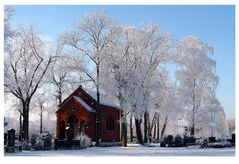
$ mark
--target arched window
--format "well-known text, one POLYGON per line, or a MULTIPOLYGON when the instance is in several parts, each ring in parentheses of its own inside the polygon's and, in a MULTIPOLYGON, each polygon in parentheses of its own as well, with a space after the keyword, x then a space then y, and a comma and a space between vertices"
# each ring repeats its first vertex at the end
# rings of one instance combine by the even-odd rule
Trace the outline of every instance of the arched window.
POLYGON ((111 131, 115 130, 115 121, 113 117, 111 116, 109 116, 106 121, 106 130, 110 130, 111 131))

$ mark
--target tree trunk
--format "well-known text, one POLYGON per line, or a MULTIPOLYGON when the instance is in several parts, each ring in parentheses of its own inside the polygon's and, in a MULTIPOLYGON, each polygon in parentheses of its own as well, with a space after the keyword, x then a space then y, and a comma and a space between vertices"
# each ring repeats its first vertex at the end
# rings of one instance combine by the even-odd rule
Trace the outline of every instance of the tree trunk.
POLYGON ((190 136, 193 137, 194 137, 195 129, 195 117, 196 107, 195 100, 196 102, 195 97, 195 92, 194 92, 196 85, 196 80, 194 77, 193 82, 193 91, 192 98, 193 102, 192 117, 192 124, 190 136))
POLYGON ((150 142, 151 142, 153 136, 154 139, 156 134, 154 133, 156 133, 155 131, 156 127, 155 128, 156 120, 156 113, 155 113, 153 118, 152 121, 151 125, 149 129, 151 130, 149 130, 150 142))
POLYGON ((157 142, 159 142, 159 130, 160 128, 159 123, 160 119, 159 121, 159 115, 157 118, 157 142))
POLYGON ((25 102, 22 102, 23 112, 23 118, 22 133, 23 135, 22 136, 25 141, 29 141, 29 112, 30 100, 26 100, 25 102))
POLYGON ((101 139, 101 118, 100 103, 100 99, 99 84, 99 64, 96 65, 97 73, 97 79, 96 81, 97 85, 96 83, 97 95, 97 103, 96 118, 96 145, 99 146, 101 139))
POLYGON ((154 132, 153 137, 155 140, 156 136, 156 124, 154 124, 154 132))
POLYGON ((193 107, 193 112, 192 125, 190 135, 192 137, 194 137, 195 129, 195 107, 193 107))
POLYGON ((23 132, 23 136, 22 136, 25 141, 28 141, 29 139, 29 114, 28 113, 30 112, 24 112, 23 119, 23 127, 22 128, 23 132))
POLYGON ((122 127, 123 141, 123 146, 126 147, 127 147, 127 126, 126 122, 124 122, 122 123, 122 127))
MULTIPOLYGON (((121 140, 123 140, 123 146, 126 147, 127 147, 127 124, 126 115, 123 111, 121 114, 121 140)), ((119 89, 118 98, 120 106, 120 107, 124 112, 124 99, 122 97, 122 91, 121 93, 120 88, 117 89, 119 89)))
POLYGON ((149 143, 153 142, 152 141, 152 133, 150 129, 149 131, 149 135, 148 133, 149 139, 149 143))
POLYGON ((144 114, 144 143, 147 143, 148 141, 148 114, 146 111, 144 114))
POLYGON ((161 131, 161 135, 160 140, 164 139, 163 138, 166 127, 168 119, 168 117, 166 117, 164 122, 163 127, 161 131))
POLYGON ((100 101, 99 90, 97 86, 97 104, 96 119, 96 145, 99 146, 100 142, 100 119, 101 121, 100 116, 100 104, 99 106, 100 101))
POLYGON ((43 107, 41 105, 40 110, 40 135, 42 132, 42 128, 43 130, 42 125, 42 121, 43 109, 42 110, 43 107))
POLYGON ((59 102, 58 107, 62 102, 62 85, 60 85, 59 89, 59 93, 58 98, 59 96, 59 102))
POLYGON ((147 115, 148 121, 147 119, 147 124, 148 134, 147 132, 149 142, 151 142, 151 135, 150 128, 151 127, 150 124, 149 112, 147 115))
POLYGON ((142 120, 141 119, 139 120, 140 119, 135 119, 136 131, 137 138, 139 143, 143 145, 144 145, 143 140, 141 128, 141 124, 142 120))
POLYGON ((132 119, 132 115, 131 113, 130 120, 130 142, 133 142, 133 126, 132 119))
POLYGON ((194 138, 195 128, 194 122, 191 128, 191 132, 190 135, 192 138, 193 136, 194 138))
POLYGON ((22 135, 22 116, 20 112, 19 121, 19 141, 21 141, 22 135))

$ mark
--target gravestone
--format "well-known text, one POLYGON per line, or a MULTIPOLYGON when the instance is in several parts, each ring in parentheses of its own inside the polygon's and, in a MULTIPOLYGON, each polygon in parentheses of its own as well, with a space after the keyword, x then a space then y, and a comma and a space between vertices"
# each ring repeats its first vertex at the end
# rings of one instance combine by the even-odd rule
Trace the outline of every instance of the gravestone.
POLYGON ((51 142, 52 138, 49 136, 47 136, 47 137, 43 139, 44 143, 44 150, 51 150, 52 148, 52 143, 51 142))
POLYGON ((216 138, 214 137, 209 137, 209 143, 215 143, 216 142, 216 138))
POLYGON ((4 133, 4 145, 8 144, 7 143, 7 133, 4 133))
POLYGON ((183 138, 179 135, 178 134, 175 138, 174 146, 177 147, 182 147, 183 145, 183 138))
POLYGON ((191 137, 186 138, 186 146, 191 146, 196 144, 196 140, 193 136, 189 136, 191 137))
POLYGON ((8 145, 6 146, 11 147, 15 146, 15 130, 11 128, 11 129, 8 130, 8 145))
POLYGON ((230 143, 233 145, 231 146, 235 146, 235 134, 234 132, 231 136, 231 138, 230 143))
POLYGON ((15 130, 11 128, 12 129, 8 129, 7 134, 8 132, 7 136, 8 134, 8 141, 7 145, 6 150, 8 153, 12 153, 15 152, 15 130))
POLYGON ((165 140, 167 146, 169 147, 173 147, 174 141, 173 135, 168 135, 165 140))
POLYGON ((235 143, 235 134, 234 132, 231 136, 232 140, 232 143, 235 143))

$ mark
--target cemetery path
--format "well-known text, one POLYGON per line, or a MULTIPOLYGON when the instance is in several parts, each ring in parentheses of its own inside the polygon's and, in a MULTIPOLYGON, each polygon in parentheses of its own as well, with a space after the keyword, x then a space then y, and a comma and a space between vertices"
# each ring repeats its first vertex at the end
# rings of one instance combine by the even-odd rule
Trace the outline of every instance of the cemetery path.
POLYGON ((88 157, 99 156, 157 156, 210 156, 235 156, 235 148, 210 148, 202 149, 194 146, 194 147, 171 148, 164 148, 157 146, 150 147, 137 145, 135 144, 129 144, 128 147, 92 147, 85 149, 77 149, 65 150, 61 149, 56 151, 54 150, 40 151, 26 151, 11 153, 4 153, 4 156, 45 156, 43 157, 52 156, 84 156, 88 157))

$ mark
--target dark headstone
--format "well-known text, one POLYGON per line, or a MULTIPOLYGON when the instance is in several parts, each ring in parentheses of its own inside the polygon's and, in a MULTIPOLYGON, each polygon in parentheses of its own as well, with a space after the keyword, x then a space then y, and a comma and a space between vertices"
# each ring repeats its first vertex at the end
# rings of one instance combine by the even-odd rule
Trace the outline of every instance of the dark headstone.
POLYGON ((55 145, 54 150, 56 150, 60 148, 67 148, 67 142, 68 141, 64 140, 55 139, 55 145))
POLYGON ((183 138, 179 135, 178 134, 175 138, 175 141, 174 146, 177 147, 182 147, 184 145, 183 140, 183 138))
POLYGON ((231 138, 231 143, 235 143, 235 134, 234 132, 231 136, 232 140, 231 138))
POLYGON ((168 146, 168 147, 172 147, 174 142, 174 140, 172 139, 174 139, 172 135, 168 135, 165 140, 165 141, 168 146))
POLYGON ((54 140, 54 150, 57 150, 58 148, 58 139, 56 137, 54 140))
POLYGON ((192 136, 190 137, 185 138, 184 144, 187 146, 195 145, 196 143, 196 139, 192 136))
POLYGON ((48 150, 52 148, 51 138, 52 139, 51 137, 47 137, 43 139, 44 143, 44 150, 48 150))
POLYGON ((216 138, 214 137, 209 137, 209 143, 215 143, 216 142, 216 138))
POLYGON ((11 128, 12 129, 8 129, 7 134, 7 143, 6 152, 10 153, 14 153, 15 151, 15 130, 11 128))
POLYGON ((7 133, 8 132, 7 136, 8 134, 8 145, 6 146, 10 147, 14 147, 15 145, 15 130, 11 128, 12 129, 8 129, 7 133))
POLYGON ((166 147, 166 146, 165 137, 163 141, 161 141, 160 146, 161 147, 166 147))
POLYGON ((8 144, 7 143, 7 133, 4 133, 4 145, 8 144))
POLYGON ((189 137, 185 135, 183 137, 183 146, 187 146, 186 143, 187 145, 187 141, 189 137))

